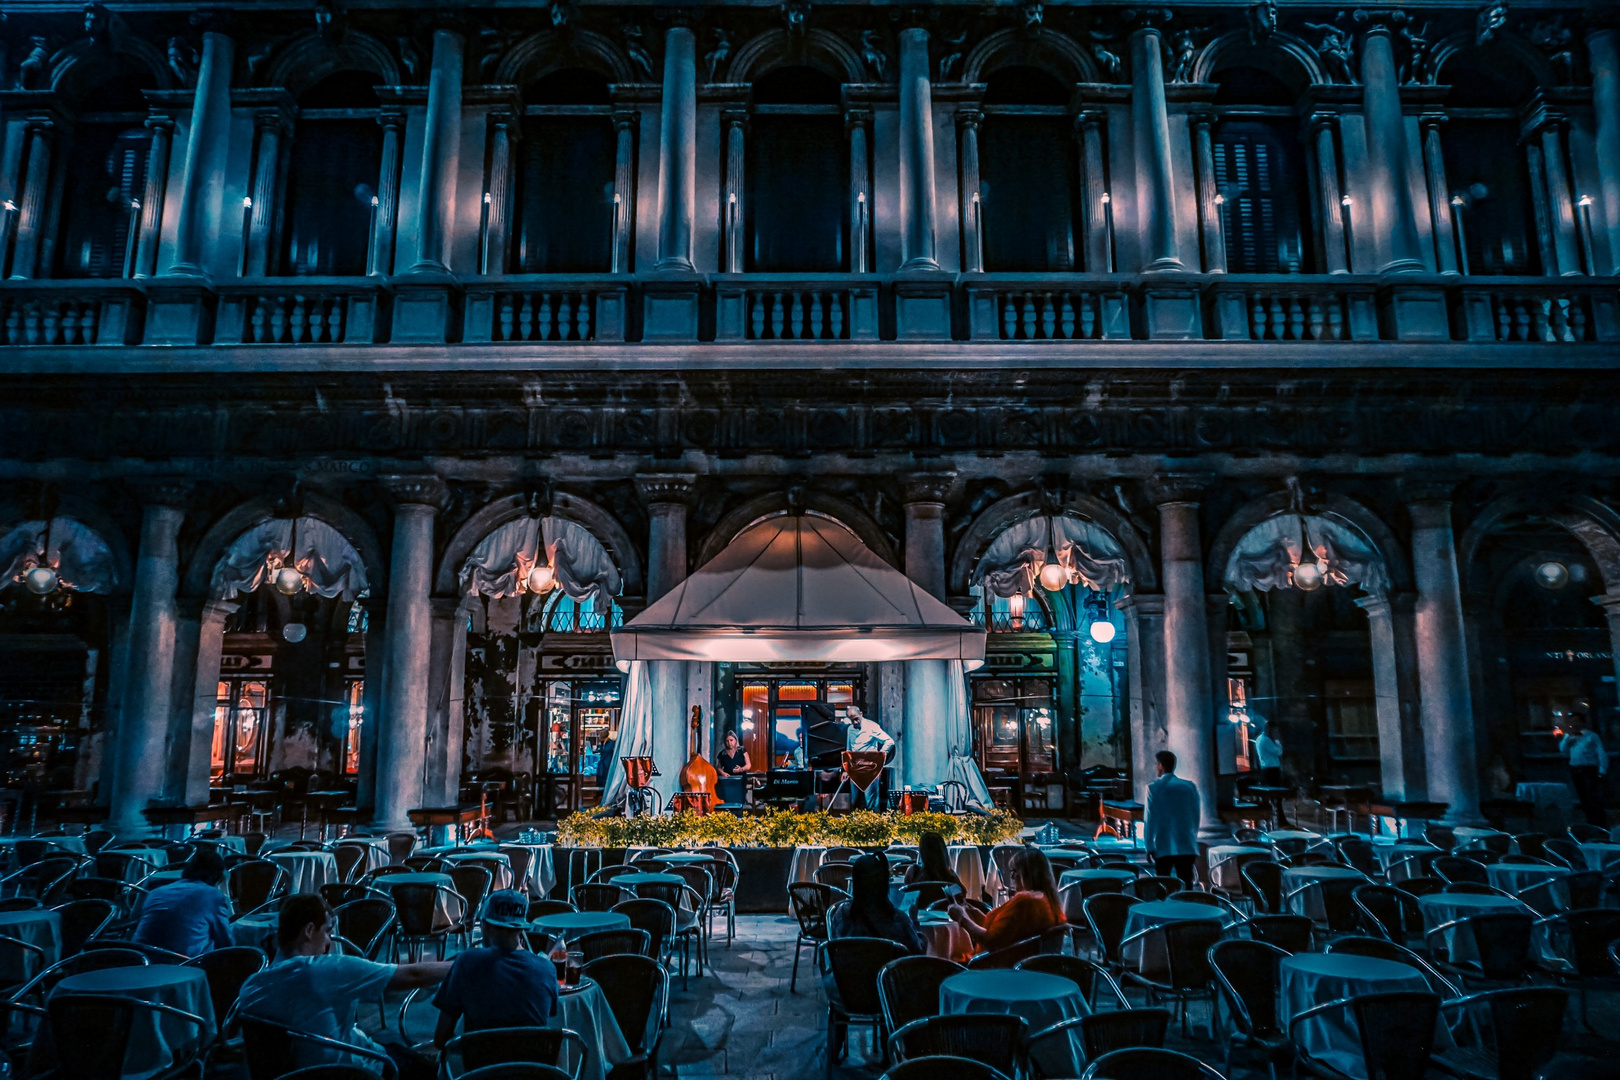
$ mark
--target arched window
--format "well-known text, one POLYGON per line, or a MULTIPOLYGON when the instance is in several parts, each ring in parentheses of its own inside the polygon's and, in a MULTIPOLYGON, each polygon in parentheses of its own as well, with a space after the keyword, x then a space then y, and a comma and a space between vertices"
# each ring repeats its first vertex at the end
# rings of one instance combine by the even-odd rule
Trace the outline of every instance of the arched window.
POLYGON ((616 150, 609 84, 601 74, 583 69, 556 70, 530 83, 523 92, 525 107, 521 140, 516 155, 516 225, 513 251, 491 257, 491 272, 499 272, 502 262, 521 273, 602 273, 611 270, 613 236, 616 150))
POLYGON ((1532 228, 1536 218, 1532 177, 1522 140, 1521 107, 1535 90, 1534 79, 1524 66, 1504 50, 1491 44, 1467 50, 1445 65, 1440 78, 1449 83, 1447 124, 1440 130, 1448 192, 1439 194, 1451 204, 1460 267, 1464 273, 1480 275, 1531 275, 1547 272, 1535 235, 1548 230, 1532 228))
POLYGON ((1226 270, 1235 273, 1301 273, 1315 266, 1314 239, 1309 201, 1310 182, 1295 109, 1300 91, 1266 68, 1241 64, 1223 68, 1215 73, 1217 119, 1211 131, 1212 167, 1226 252, 1226 270))
POLYGON ((849 171, 838 83, 829 76, 807 67, 783 67, 773 71, 754 82, 754 105, 745 150, 744 225, 746 236, 745 270, 752 272, 838 272, 847 269, 847 192, 849 171))
POLYGON ((1070 272, 1078 267, 1075 240, 1080 186, 1078 150, 1068 109, 1070 90, 1054 76, 1036 68, 1015 66, 1000 69, 989 76, 984 102, 984 118, 979 146, 979 188, 983 226, 983 254, 986 271, 1070 272))
POLYGON ((125 276, 140 220, 140 202, 145 192, 150 132, 144 125, 148 105, 141 91, 157 85, 150 73, 119 75, 101 82, 83 96, 83 111, 76 124, 66 166, 55 276, 67 278, 113 278, 125 276))
POLYGON ((299 95, 299 113, 287 175, 282 262, 284 273, 297 276, 358 276, 366 274, 374 204, 380 175, 382 152, 382 132, 378 120, 377 76, 369 71, 343 71, 328 76, 299 95))

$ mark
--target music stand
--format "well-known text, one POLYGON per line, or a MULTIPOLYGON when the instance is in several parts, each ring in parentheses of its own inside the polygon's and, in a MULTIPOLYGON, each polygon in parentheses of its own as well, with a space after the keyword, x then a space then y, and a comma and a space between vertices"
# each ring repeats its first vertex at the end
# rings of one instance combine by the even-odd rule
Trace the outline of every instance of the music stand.
POLYGON ((658 797, 657 790, 650 785, 650 779, 661 775, 652 756, 626 756, 621 758, 626 774, 626 817, 635 816, 640 813, 656 814, 658 809, 649 807, 649 803, 655 803, 658 797))
POLYGON ((846 750, 841 752, 844 777, 832 796, 833 802, 839 796, 845 783, 849 783, 864 795, 880 781, 887 758, 886 754, 880 751, 850 751, 846 750))

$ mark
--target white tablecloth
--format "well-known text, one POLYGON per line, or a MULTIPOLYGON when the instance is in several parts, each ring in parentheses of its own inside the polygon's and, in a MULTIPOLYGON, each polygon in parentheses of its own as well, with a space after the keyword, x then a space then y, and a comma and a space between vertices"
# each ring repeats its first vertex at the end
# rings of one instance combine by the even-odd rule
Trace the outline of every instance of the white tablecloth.
MULTIPOLYGON (((1448 923, 1481 914, 1507 911, 1528 912, 1528 908, 1517 899, 1492 895, 1470 894, 1438 893, 1419 897, 1418 901, 1424 917, 1425 933, 1448 923)), ((1479 957, 1473 935, 1465 930, 1454 929, 1444 934, 1442 947, 1452 962, 1477 961, 1479 957)))
POLYGON ((131 882, 139 882, 152 871, 164 869, 168 864, 168 850, 161 848, 118 848, 108 850, 107 854, 118 854, 132 856, 130 860, 126 861, 123 880, 131 882))
MULTIPOLYGON (((1429 988, 1422 974, 1415 968, 1391 961, 1341 954, 1304 953, 1287 957, 1280 960, 1280 1011, 1284 1032, 1288 1031, 1290 1018, 1312 1007, 1345 997, 1378 993, 1411 991, 1428 992, 1429 988)), ((1352 1014, 1348 1010, 1306 1021, 1296 1033, 1296 1046, 1351 1077, 1365 1078, 1359 1039, 1352 1014)))
POLYGON ((1215 845, 1208 848, 1207 857, 1211 881, 1217 888, 1238 889, 1242 887, 1241 872, 1241 857, 1247 855, 1269 858, 1272 850, 1264 846, 1244 844, 1229 845, 1215 845))
POLYGON ((1059 888, 1084 881, 1104 880, 1118 882, 1120 887, 1136 879, 1137 875, 1134 871, 1102 868, 1066 870, 1059 877, 1059 888))
POLYGON ((923 912, 918 915, 918 930, 923 939, 927 955, 963 962, 973 953, 973 943, 965 930, 944 912, 923 912))
MULTIPOLYGON (((1193 920, 1211 920, 1226 924, 1230 919, 1230 914, 1225 909, 1199 903, 1166 900, 1136 904, 1128 909, 1124 937, 1126 941, 1138 933, 1151 927, 1171 922, 1193 920)), ((1144 973, 1161 972, 1166 968, 1167 959, 1163 935, 1153 934, 1123 946, 1122 961, 1144 973)))
POLYGON ((504 842, 502 848, 524 848, 531 854, 523 884, 531 896, 546 897, 554 886, 556 879, 553 856, 553 846, 546 844, 523 844, 504 842))
POLYGON ((405 884, 432 884, 442 886, 437 892, 433 924, 437 930, 449 926, 460 918, 465 904, 459 894, 454 891, 454 882, 446 873, 419 873, 387 874, 374 879, 372 884, 374 888, 390 892, 397 886, 405 884))
POLYGON ((245 916, 235 920, 230 925, 234 945, 258 947, 273 955, 276 948, 275 943, 279 914, 274 912, 245 916))
POLYGON ((1508 835, 1497 829, 1481 827, 1458 826, 1453 829, 1453 835, 1457 842, 1457 847, 1463 847, 1488 837, 1508 835))
MULTIPOLYGON (((585 1062, 578 1074, 579 1080, 602 1080, 612 1067, 629 1059, 633 1053, 625 1034, 620 1029, 605 995, 599 986, 591 981, 575 991, 565 993, 559 998, 557 1014, 552 1018, 552 1026, 570 1029, 581 1035, 586 1047, 585 1062)), ((564 1067, 573 1072, 573 1062, 565 1060, 564 1067)))
POLYGON ((1588 870, 1597 871, 1604 871, 1620 866, 1620 843, 1594 843, 1581 843, 1580 848, 1585 858, 1588 870))
MULTIPOLYGON (((1488 881, 1492 886, 1517 895, 1529 888, 1550 880, 1567 876, 1570 872, 1566 867, 1547 865, 1511 863, 1493 863, 1486 867, 1488 881)), ((1568 889, 1559 884, 1551 889, 1537 890, 1542 896, 1550 892, 1556 904, 1562 909, 1569 907, 1568 889)))
POLYGON ((493 870, 492 877, 491 890, 511 888, 513 884, 510 860, 507 855, 494 850, 473 852, 453 852, 444 854, 444 861, 451 866, 463 862, 470 862, 493 870))
POLYGON ((61 959, 61 944, 60 915, 56 912, 44 909, 8 912, 0 912, 0 936, 14 938, 42 949, 44 953, 43 959, 26 950, 12 946, 0 951, 0 979, 8 983, 22 983, 36 975, 45 968, 61 959))
MULTIPOLYGON (((122 967, 90 972, 62 979, 52 994, 86 993, 123 995, 167 1005, 201 1017, 205 1024, 201 1039, 211 1039, 215 1029, 212 1001, 205 975, 200 969, 170 965, 152 965, 144 967, 122 967)), ((139 1080, 167 1069, 175 1060, 175 1051, 193 1045, 198 1036, 194 1026, 173 1017, 144 1012, 137 1014, 125 1060, 124 1080, 139 1080)))
POLYGON ((78 854, 85 854, 86 850, 83 838, 79 836, 61 835, 31 837, 21 836, 8 836, 0 837, 0 848, 9 848, 14 846, 18 840, 27 839, 38 839, 57 846, 68 852, 78 854))
POLYGON ((1422 863, 1410 860, 1416 856, 1429 855, 1438 856, 1442 852, 1432 845, 1399 842, 1392 844, 1374 846, 1374 852, 1391 883, 1422 875, 1422 863))
POLYGON ((286 869, 290 877, 289 886, 291 893, 316 893, 321 885, 339 882, 335 855, 328 851, 277 851, 268 855, 268 859, 286 869))
POLYGON ((1319 881, 1343 880, 1366 881, 1365 875, 1351 868, 1332 866, 1308 866, 1283 869, 1282 874, 1282 890, 1291 913, 1307 916, 1316 922, 1327 919, 1320 888, 1306 886, 1319 881))
POLYGON ((1020 1016, 1029 1024, 1028 1032, 1033 1033, 1061 1021, 1087 1015, 1089 1011, 1080 987, 1070 979, 1039 972, 1001 969, 997 970, 969 971, 950 976, 939 987, 939 1008, 942 1015, 985 1013, 1020 1016))

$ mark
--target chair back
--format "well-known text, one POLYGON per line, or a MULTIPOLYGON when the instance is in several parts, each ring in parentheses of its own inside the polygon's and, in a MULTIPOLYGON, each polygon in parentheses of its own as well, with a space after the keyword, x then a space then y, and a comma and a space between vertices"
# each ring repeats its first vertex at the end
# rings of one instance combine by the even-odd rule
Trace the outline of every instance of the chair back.
POLYGON ((1453 855, 1444 855, 1433 859, 1432 869, 1436 875, 1449 884, 1465 882, 1483 885, 1490 885, 1485 865, 1475 860, 1453 855))
POLYGON ((1104 958, 1111 963, 1119 962, 1119 947, 1124 937, 1129 908, 1140 902, 1136 897, 1123 894, 1101 894, 1085 899, 1083 906, 1085 919, 1104 958))
POLYGON ((287 875, 285 870, 277 864, 266 859, 247 859, 235 863, 227 868, 225 876, 227 888, 236 914, 244 914, 260 907, 269 901, 279 889, 287 875))
POLYGON ((662 900, 647 898, 637 898, 622 902, 610 910, 628 917, 632 928, 643 930, 649 935, 649 957, 662 957, 667 944, 673 936, 676 928, 676 912, 673 906, 662 900))
POLYGON ((1160 925, 1164 932, 1168 967, 1168 986, 1178 990, 1190 990, 1206 987, 1212 977, 1208 959, 1209 949, 1220 939, 1225 929, 1213 920, 1200 919, 1180 921, 1160 925))
POLYGON ((942 1077, 950 1077, 954 1080, 1009 1080, 1008 1076, 992 1066, 965 1058, 938 1055, 919 1057, 896 1063, 879 1080, 938 1080, 942 1077))
POLYGON ((353 883, 329 883, 320 886, 317 891, 333 909, 354 901, 377 895, 366 885, 355 882, 353 883))
POLYGON ((1367 840, 1360 837, 1349 837, 1339 841, 1337 846, 1341 859, 1346 863, 1369 877, 1377 876, 1379 869, 1372 844, 1367 840))
POLYGON ((1363 932, 1403 944, 1414 934, 1422 932, 1421 910, 1409 896, 1403 901, 1403 894, 1393 886, 1376 884, 1364 884, 1356 887, 1352 893, 1352 899, 1358 911, 1363 932), (1413 910, 1417 911, 1418 919, 1415 924, 1408 921, 1408 913, 1413 910))
POLYGON ((79 899, 55 908, 60 920, 61 954, 65 956, 78 953, 88 941, 104 930, 112 921, 117 913, 117 905, 106 899, 79 899))
POLYGON ((1005 947, 975 956, 967 965, 969 969, 976 970, 1015 968, 1023 960, 1039 955, 1041 951, 1041 939, 1039 935, 1018 941, 1005 947))
POLYGON ((1415 898, 1445 891, 1446 883, 1436 877, 1423 875, 1409 878, 1396 883, 1395 887, 1415 898))
POLYGON ((1361 930, 1360 912, 1354 901, 1354 891, 1363 883, 1347 878, 1320 879, 1314 883, 1322 900, 1326 926, 1330 933, 1357 933, 1361 930))
POLYGON ((1123 885, 1122 891, 1142 901, 1154 902, 1166 899, 1170 894, 1181 889, 1183 884, 1179 878, 1159 876, 1145 875, 1123 885))
POLYGON ((991 865, 997 874, 1003 890, 1009 890, 1011 860, 1024 848, 1019 844, 1001 844, 993 847, 991 851, 991 865))
POLYGON ((850 893, 853 870, 852 864, 839 862, 825 862, 814 872, 814 878, 816 882, 832 887, 846 894, 850 893))
POLYGON ((861 850, 853 847, 845 846, 829 846, 824 854, 823 862, 836 862, 851 863, 863 854, 861 850))
POLYGON ((582 1061, 586 1051, 585 1042, 578 1032, 565 1028, 529 1027, 503 1027, 468 1031, 446 1043, 443 1052, 445 1061, 460 1060, 461 1069, 450 1070, 450 1076, 458 1076, 467 1071, 518 1062, 528 1062, 558 1066, 562 1064, 565 1048, 569 1053, 569 1061, 582 1061))
POLYGON ((889 1043, 892 1056, 900 1062, 919 1057, 944 1056, 970 1059, 994 1067, 1009 1076, 1019 1075, 1028 1025, 1020 1016, 970 1013, 957 1015, 926 1017, 910 1022, 891 1035, 889 1043))
POLYGON ((92 856, 115 839, 115 834, 107 829, 98 828, 88 831, 84 836, 83 840, 86 852, 92 856))
POLYGON ((585 963, 604 956, 623 954, 648 955, 651 945, 651 938, 647 930, 632 928, 597 931, 585 934, 570 942, 570 947, 582 951, 585 963))
POLYGON ((376 954, 396 918, 395 906, 392 900, 373 896, 350 901, 334 909, 339 932, 343 937, 358 947, 367 959, 376 959, 376 954))
POLYGON ((386 840, 389 853, 390 865, 402 865, 415 849, 417 842, 417 835, 413 832, 397 832, 388 834, 386 840))
POLYGON ((1082 1075, 1081 1080, 1223 1080, 1221 1072, 1189 1055, 1162 1048, 1129 1048, 1114 1051, 1093 1060, 1082 1075))
POLYGON ((369 845, 356 842, 340 842, 332 849, 337 866, 338 878, 340 882, 350 882, 356 878, 367 861, 371 849, 369 845))
POLYGON ((1093 1014, 1082 1018, 1080 1026, 1086 1059, 1091 1060, 1121 1049, 1144 1047, 1163 1048, 1171 1016, 1169 1009, 1153 1007, 1114 1010, 1093 1014))
POLYGON ((1526 832, 1513 837, 1514 844, 1521 855, 1541 858, 1545 858, 1544 845, 1548 838, 1545 833, 1533 832, 1526 832))
POLYGON ((501 845, 498 850, 507 857, 514 889, 524 889, 528 880, 529 872, 534 856, 533 850, 529 847, 521 845, 501 845))
POLYGON ((850 1016, 881 1016, 882 1002, 879 994, 878 974, 886 964, 909 955, 903 947, 888 939, 867 937, 844 937, 831 939, 820 946, 818 954, 822 963, 830 1002, 836 1003, 850 1016))
POLYGON ((1289 954, 1282 949, 1259 941, 1225 940, 1211 947, 1208 958, 1220 994, 1239 1029, 1249 1036, 1276 1034, 1279 1030, 1277 1004, 1280 981, 1280 961, 1289 954))
POLYGON ((580 912, 599 911, 610 911, 618 904, 626 900, 630 894, 622 887, 603 882, 590 882, 573 886, 570 894, 573 907, 580 912))
POLYGON ((1561 881, 1569 896, 1569 905, 1572 910, 1595 908, 1602 906, 1605 880, 1605 874, 1600 871, 1580 871, 1566 875, 1561 881))
POLYGON ((215 1018, 227 1017, 236 1005, 242 986, 248 978, 268 965, 267 955, 258 948, 247 946, 234 946, 209 951, 187 961, 184 966, 201 969, 207 980, 215 1018))
POLYGON ((82 1080, 120 1080, 135 1018, 137 1004, 133 999, 107 995, 82 995, 64 994, 52 996, 46 1003, 58 1065, 55 1075, 82 1080))
POLYGON ((797 882, 789 885, 790 905, 793 913, 799 924, 801 936, 806 939, 824 941, 828 938, 827 917, 832 907, 844 897, 830 886, 817 882, 797 882))
POLYGON ((1607 953, 1608 943, 1620 937, 1620 909, 1587 909, 1567 911, 1559 920, 1567 930, 1568 952, 1564 955, 1581 978, 1611 976, 1615 973, 1610 967, 1607 953))
POLYGON ((488 867, 475 864, 471 859, 453 862, 446 872, 451 879, 455 890, 466 901, 465 914, 469 922, 477 917, 482 908, 483 902, 491 890, 493 875, 488 867))
POLYGON ((410 882, 393 886, 390 891, 400 932, 409 937, 427 937, 433 933, 435 912, 440 886, 429 883, 410 882))
POLYGON ((1129 1004, 1116 982, 1106 969, 1082 957, 1058 954, 1042 954, 1024 959, 1015 966, 1019 969, 1054 975, 1071 980, 1079 986, 1088 1005, 1094 1013, 1106 1004, 1099 1000, 1099 993, 1105 991, 1107 995, 1106 1006, 1114 1008, 1128 1008, 1129 1004))
POLYGON ((1496 1061, 1495 1080, 1533 1080, 1551 1060, 1560 1047, 1569 992, 1557 987, 1522 987, 1478 994, 1462 1002, 1487 1006, 1491 1019, 1490 1028, 1496 1061))
MULTIPOLYGON (((242 1031, 244 1055, 249 1080, 276 1080, 294 1074, 300 1063, 299 1044, 323 1049, 310 1052, 328 1056, 331 1049, 341 1049, 372 1060, 384 1057, 361 1048, 340 1044, 261 1019, 238 1015, 237 1020, 242 1031)), ((392 1075, 391 1066, 384 1075, 392 1075)), ((368 1075, 376 1076, 374 1068, 368 1075)))
POLYGON ((1486 979, 1494 981, 1517 981, 1527 976, 1531 963, 1531 947, 1534 917, 1524 912, 1507 911, 1478 914, 1466 920, 1475 942, 1481 972, 1486 979))
POLYGON ((1423 1080, 1429 1067, 1441 999, 1432 993, 1402 992, 1359 996, 1351 999, 1350 1010, 1355 1017, 1367 1080, 1423 1080))
POLYGON ((627 954, 613 954, 589 961, 583 966, 582 973, 600 986, 617 1023, 633 1053, 648 1053, 656 1042, 664 1012, 668 989, 668 972, 652 957, 627 954))
POLYGON ((1257 915, 1248 920, 1246 925, 1253 940, 1266 943, 1290 953, 1307 952, 1311 951, 1313 925, 1310 919, 1304 915, 1279 914, 1275 915, 1257 915))
POLYGON ((1268 914, 1282 914, 1282 866, 1274 861, 1256 860, 1245 864, 1240 871, 1244 892, 1255 904, 1257 911, 1268 914))
POLYGON ((46 839, 31 837, 17 840, 13 847, 16 864, 21 868, 37 863, 51 855, 60 853, 62 849, 55 843, 46 839))
POLYGON ((928 956, 904 956, 886 963, 878 972, 877 984, 881 1010, 887 1030, 894 1031, 914 1020, 937 1014, 940 984, 946 979, 965 970, 961 965, 944 958, 928 956))

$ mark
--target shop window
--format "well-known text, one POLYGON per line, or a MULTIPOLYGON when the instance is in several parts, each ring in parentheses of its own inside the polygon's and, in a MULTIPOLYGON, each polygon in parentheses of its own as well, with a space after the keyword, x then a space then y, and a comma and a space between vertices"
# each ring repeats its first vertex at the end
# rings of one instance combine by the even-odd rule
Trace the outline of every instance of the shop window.
POLYGON ((347 707, 347 719, 343 747, 343 770, 346 775, 357 775, 359 771, 360 753, 363 713, 364 679, 347 679, 345 685, 345 700, 347 707))
POLYGON ((1375 761, 1379 759, 1378 731, 1374 690, 1371 683, 1358 680, 1325 681, 1323 692, 1329 756, 1335 762, 1375 761))
POLYGON ((1236 727, 1236 767, 1239 772, 1246 772, 1259 767, 1254 757, 1252 743, 1259 733, 1255 728, 1249 709, 1249 685, 1247 676, 1229 676, 1227 680, 1227 720, 1236 727))
POLYGON ((745 141, 744 194, 745 270, 762 273, 809 272, 840 272, 847 269, 846 237, 849 173, 838 82, 810 68, 788 67, 775 70, 754 83, 754 110, 745 141))
POLYGON ((1052 771, 1055 766, 1055 705, 1051 680, 1042 678, 991 678, 973 680, 973 713, 976 756, 984 769, 1019 775, 1052 771))
POLYGON ((1075 238, 1080 184, 1078 151, 1067 107, 1069 92, 1055 77, 1032 68, 1014 67, 994 72, 988 81, 979 144, 979 187, 985 269, 989 271, 1066 272, 1077 268, 1075 238))
POLYGON ((284 273, 297 276, 360 276, 366 274, 376 191, 381 167, 382 133, 376 117, 375 75, 364 72, 340 72, 321 81, 299 97, 300 117, 295 132, 287 172, 282 259, 284 273))
POLYGON ((1284 123, 1262 119, 1232 119, 1219 122, 1212 133, 1213 164, 1229 273, 1299 273, 1309 265, 1306 223, 1310 220, 1306 202, 1308 188, 1302 151, 1296 133, 1284 123))
POLYGON ((264 752, 268 732, 270 687, 269 681, 263 678, 228 677, 218 681, 212 752, 211 773, 216 777, 237 775, 250 776, 262 775, 265 770, 264 752))

